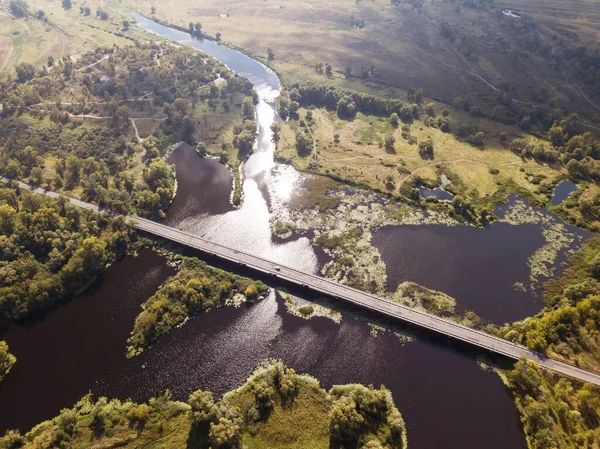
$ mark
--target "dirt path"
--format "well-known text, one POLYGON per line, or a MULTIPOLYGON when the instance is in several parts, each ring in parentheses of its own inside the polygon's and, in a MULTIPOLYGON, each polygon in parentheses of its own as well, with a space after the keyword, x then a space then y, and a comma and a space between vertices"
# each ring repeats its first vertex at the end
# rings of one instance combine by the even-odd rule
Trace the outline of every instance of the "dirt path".
POLYGON ((84 70, 88 68, 90 68, 96 65, 109 58, 109 56, 106 56, 101 59, 89 65, 75 70, 75 72, 83 71, 84 70))
MULTIPOLYGON (((480 161, 468 159, 457 159, 455 160, 436 160, 428 162, 425 166, 415 169, 408 175, 400 180, 399 184, 403 183, 418 173, 430 167, 430 166, 438 164, 455 165, 459 163, 467 163, 480 164, 489 167, 499 167, 517 165, 522 163, 518 161, 496 164, 491 164, 480 161)), ((372 165, 378 165, 385 159, 383 158, 364 156, 355 156, 346 158, 334 159, 330 159, 320 156, 319 158, 329 162, 348 161, 359 159, 369 159, 377 162, 372 165)), ((406 156, 395 156, 401 159, 422 160, 421 158, 406 156)), ((341 165, 352 168, 356 168, 358 167, 346 164, 341 165)), ((396 160, 392 161, 397 163, 400 161, 396 160)))
POLYGON ((138 129, 135 123, 135 119, 131 118, 130 117, 130 121, 134 130, 135 134, 136 137, 139 143, 143 143, 145 139, 144 139, 140 137, 138 129))

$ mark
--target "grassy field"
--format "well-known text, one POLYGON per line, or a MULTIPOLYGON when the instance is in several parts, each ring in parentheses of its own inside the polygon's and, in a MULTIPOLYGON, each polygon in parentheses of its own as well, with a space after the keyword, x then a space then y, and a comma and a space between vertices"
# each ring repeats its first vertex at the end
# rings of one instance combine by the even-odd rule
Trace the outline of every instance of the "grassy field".
MULTIPOLYGON (((122 6, 149 16, 152 7, 156 7, 155 18, 185 27, 190 22, 201 22, 207 34, 221 33, 224 42, 235 45, 265 60, 268 47, 274 51, 275 59, 272 64, 283 76, 284 82, 315 80, 357 88, 359 81, 346 81, 342 73, 350 66, 355 75, 359 74, 362 66, 375 68, 375 74, 369 76, 363 89, 400 96, 410 85, 423 88, 427 96, 450 102, 457 96, 472 93, 484 105, 504 91, 526 102, 547 102, 552 95, 568 108, 588 111, 590 118, 596 110, 564 75, 555 71, 552 58, 527 50, 519 39, 522 34, 513 29, 509 18, 502 15, 499 8, 484 6, 477 8, 457 7, 458 3, 425 1, 421 8, 413 9, 404 3, 394 7, 389 0, 374 0, 369 2, 332 0, 326 2, 281 0, 266 2, 259 0, 208 0, 197 6, 178 0, 161 5, 154 0, 141 0, 137 2, 124 2, 122 6), (316 74, 314 68, 317 63, 332 63, 333 72, 331 78, 316 74), (440 35, 443 21, 456 31, 457 39, 453 41, 440 35), (550 88, 551 96, 544 94, 544 88, 550 88), (361 20, 362 28, 354 27, 361 20)), ((548 2, 505 0, 499 4, 521 9, 535 20, 541 42, 550 43, 558 49, 582 45, 597 46, 597 21, 600 14, 595 3, 572 0, 548 2), (560 9, 546 8, 548 3, 558 4, 562 11, 579 9, 583 12, 577 17, 561 15, 560 9), (577 37, 553 38, 556 34, 577 26, 577 37)))
POLYGON ((410 125, 393 127, 387 118, 359 114, 354 120, 340 120, 336 113, 321 109, 311 110, 314 123, 311 127, 315 140, 315 148, 311 155, 303 157, 299 156, 296 147, 296 134, 302 125, 306 125, 306 110, 302 109, 299 113, 300 118, 282 124, 280 140, 277 153, 279 157, 291 161, 298 169, 328 175, 354 183, 363 184, 396 195, 403 184, 420 177, 428 184, 438 185, 442 173, 454 182, 450 188, 475 202, 494 195, 500 190, 523 189, 544 204, 548 199, 548 193, 540 191, 540 183, 534 180, 543 179, 542 184, 553 185, 566 173, 529 160, 525 161, 510 151, 505 143, 500 140, 503 135, 520 135, 520 130, 455 112, 449 116, 453 126, 459 123, 484 133, 484 142, 480 145, 474 145, 436 128, 426 126, 423 120, 416 120, 410 125), (420 156, 417 142, 421 142, 431 138, 434 146, 434 160, 424 159, 420 156), (389 135, 395 138, 393 149, 385 147, 385 140, 389 135), (409 138, 417 139, 410 144, 409 138))
POLYGON ((28 0, 29 17, 15 18, 8 10, 8 1, 0 4, 0 75, 6 76, 17 62, 27 62, 39 66, 46 64, 49 55, 57 59, 65 55, 72 56, 75 60, 81 54, 101 46, 125 45, 133 43, 124 37, 137 38, 142 36, 141 31, 132 26, 128 31, 123 30, 123 19, 129 18, 115 10, 105 1, 74 2, 70 10, 63 9, 60 2, 37 0, 28 0), (105 21, 96 18, 95 13, 98 8, 109 12, 109 19, 105 21), (88 17, 81 14, 79 8, 82 4, 91 8, 91 13, 88 17), (36 13, 40 10, 44 12, 48 20, 44 22, 35 18, 36 13))

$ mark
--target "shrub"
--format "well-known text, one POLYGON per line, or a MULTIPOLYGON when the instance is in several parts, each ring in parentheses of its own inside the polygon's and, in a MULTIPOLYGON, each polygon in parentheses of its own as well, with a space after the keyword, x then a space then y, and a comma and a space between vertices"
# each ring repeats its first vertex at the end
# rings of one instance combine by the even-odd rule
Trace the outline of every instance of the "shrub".
POLYGON ((127 413, 127 418, 132 422, 141 423, 145 423, 147 420, 151 409, 148 405, 144 404, 140 404, 131 408, 127 413))

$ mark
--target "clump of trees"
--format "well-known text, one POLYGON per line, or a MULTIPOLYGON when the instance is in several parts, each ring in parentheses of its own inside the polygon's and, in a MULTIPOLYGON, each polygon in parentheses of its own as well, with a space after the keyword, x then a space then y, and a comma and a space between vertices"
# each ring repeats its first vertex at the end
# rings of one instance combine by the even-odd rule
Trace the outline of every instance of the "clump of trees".
POLYGON ((524 430, 532 447, 543 449, 559 447, 570 449, 595 446, 600 443, 598 432, 600 421, 600 389, 592 384, 583 384, 546 371, 531 362, 520 360, 506 375, 509 387, 515 397, 515 401, 521 413, 524 430))
POLYGON ((198 39, 202 39, 203 37, 202 26, 200 22, 194 23, 190 22, 189 25, 189 32, 192 37, 196 37, 198 39))
POLYGON ((128 355, 132 356, 137 354, 175 327, 183 323, 188 318, 213 307, 222 307, 236 295, 244 295, 245 299, 250 302, 255 301, 269 289, 261 282, 252 280, 213 268, 198 259, 182 258, 182 262, 179 272, 171 278, 147 301, 142 306, 142 311, 135 320, 134 328, 128 341, 128 355))
MULTIPOLYGON (((0 85, 0 174, 16 179, 20 179, 57 191, 82 190, 84 199, 118 212, 133 213, 155 218, 164 217, 174 191, 174 170, 161 161, 170 143, 184 140, 193 144, 200 139, 205 123, 194 113, 198 103, 206 103, 209 108, 216 109, 219 100, 229 108, 238 108, 239 96, 252 96, 252 84, 245 79, 233 76, 222 64, 190 49, 148 44, 121 48, 101 48, 81 56, 75 65, 68 56, 52 62, 50 69, 40 71, 26 63, 16 65, 16 75, 0 85), (164 118, 141 146, 133 139, 130 118, 137 116, 164 118), (141 151, 145 152, 145 170, 131 170, 134 156, 141 151), (94 121, 73 117, 82 114, 95 115, 108 118, 94 121), (76 86, 81 92, 73 101, 64 97, 76 86), (218 77, 228 80, 224 85, 217 86, 212 82, 218 77), (80 68, 94 65, 88 70, 76 72, 77 64, 80 68), (160 57, 161 65, 157 69, 155 61, 160 57), (141 97, 152 101, 132 101, 141 97), (47 160, 53 160, 49 168, 47 160)), ((247 153, 254 142, 255 127, 250 123, 244 123, 235 139, 242 153, 247 153)), ((244 104, 244 112, 251 122, 254 118, 252 99, 248 109, 244 104)))
POLYGON ((80 209, 63 198, 52 199, 42 195, 22 190, 15 186, 1 186, 0 191, 0 328, 34 311, 50 306, 62 297, 80 293, 104 270, 107 264, 124 254, 130 241, 132 230, 122 217, 110 218, 104 215, 80 209))
POLYGON ((390 392, 382 386, 379 390, 372 387, 368 387, 358 384, 353 385, 335 386, 329 391, 333 402, 329 413, 330 417, 330 431, 332 440, 343 446, 360 447, 368 447, 372 440, 384 446, 403 448, 407 446, 406 430, 404 420, 394 405, 390 392), (371 436, 377 435, 378 439, 371 436))
POLYGON ((305 84, 294 84, 288 92, 282 93, 279 102, 279 113, 285 118, 292 115, 301 107, 323 107, 329 110, 337 112, 340 118, 351 119, 359 112, 368 115, 373 115, 389 117, 394 113, 405 123, 410 123, 419 116, 419 108, 416 103, 406 104, 396 99, 386 99, 358 92, 344 90, 328 85, 318 85, 307 83, 305 84))

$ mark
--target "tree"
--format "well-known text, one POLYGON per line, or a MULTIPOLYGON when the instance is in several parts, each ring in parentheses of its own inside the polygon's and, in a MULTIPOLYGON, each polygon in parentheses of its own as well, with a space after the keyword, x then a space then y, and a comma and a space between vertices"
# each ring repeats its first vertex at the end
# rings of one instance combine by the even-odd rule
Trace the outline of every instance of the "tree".
POLYGON ((352 70, 350 66, 347 66, 345 72, 345 76, 348 80, 349 79, 352 77, 352 70))
POLYGON ((12 235, 17 215, 16 209, 8 204, 2 204, 0 207, 0 231, 5 235, 12 235))
POLYGON ((327 63, 325 67, 325 73, 328 77, 332 76, 332 67, 330 63, 327 63))
POLYGON ((396 128, 399 124, 399 118, 398 114, 394 112, 390 116, 389 121, 392 126, 396 128))
POLYGON ((126 129, 129 125, 129 120, 131 112, 127 106, 123 105, 118 107, 115 111, 113 115, 113 126, 122 129, 126 129))
POLYGON ((21 18, 27 16, 28 12, 28 5, 22 0, 11 0, 9 4, 9 8, 12 14, 17 18, 21 18))
POLYGON ((330 410, 330 431, 333 438, 342 441, 355 441, 365 422, 364 417, 357 410, 357 404, 351 397, 343 396, 335 401, 330 410))
POLYGON ((419 144, 419 152, 420 156, 424 159, 434 159, 434 149, 432 140, 430 138, 425 141, 421 141, 419 144))
POLYGON ((151 8, 151 14, 154 15, 156 13, 156 9, 153 5, 151 8))
POLYGON ((222 36, 220 32, 217 32, 216 35, 216 41, 219 42, 221 41, 221 36, 222 36))
POLYGON ((43 180, 43 170, 39 167, 34 167, 31 171, 29 177, 33 184, 38 186, 42 184, 43 180))
POLYGON ((428 103, 424 108, 425 112, 428 116, 433 117, 435 116, 435 104, 433 103, 428 103))
POLYGON ((203 157, 206 156, 207 148, 206 144, 204 142, 200 141, 196 144, 196 151, 199 155, 203 157))
POLYGON ((0 341, 0 382, 4 377, 10 370, 15 363, 16 359, 13 355, 9 353, 9 347, 5 341, 0 341))
POLYGON ((253 102, 251 98, 249 97, 244 98, 244 99, 242 103, 242 113, 245 119, 249 120, 253 120, 254 118, 255 110, 253 102))
POLYGON ((215 418, 217 411, 212 393, 206 391, 198 390, 190 395, 188 402, 191 407, 192 415, 192 419, 195 424, 199 424, 211 422, 215 418))
POLYGON ((357 108, 351 96, 346 95, 338 100, 336 111, 339 117, 342 118, 353 119, 356 114, 357 108))
POLYGON ((387 135, 385 138, 385 146, 386 152, 390 153, 394 153, 395 151, 394 147, 395 141, 395 137, 392 135, 387 135))
POLYGON ((62 4, 63 8, 68 10, 72 8, 72 1, 70 0, 62 0, 62 4))
POLYGON ((311 136, 304 132, 300 131, 296 133, 296 147, 297 151, 300 156, 305 156, 309 155, 312 151, 313 147, 313 140, 311 136))
POLYGON ((276 144, 279 142, 280 138, 281 125, 280 124, 275 122, 271 126, 271 130, 273 134, 272 141, 276 144))
POLYGON ((15 65, 15 69, 17 73, 17 81, 20 83, 24 83, 30 80, 35 76, 36 70, 34 66, 29 63, 23 62, 15 65))
POLYGON ((138 423, 142 424, 146 422, 150 413, 151 409, 147 404, 139 404, 141 405, 133 406, 127 413, 127 418, 133 423, 138 423))
POLYGON ((126 30, 128 30, 130 26, 130 22, 127 20, 123 20, 122 25, 123 23, 123 28, 126 30))
POLYGON ((234 448, 239 444, 241 436, 241 426, 242 420, 237 410, 232 408, 221 408, 218 413, 218 419, 216 423, 212 423, 210 427, 209 434, 210 441, 215 449, 226 448, 234 448))
POLYGON ((268 61, 273 61, 275 58, 275 56, 271 48, 269 48, 267 49, 268 57, 268 61))

